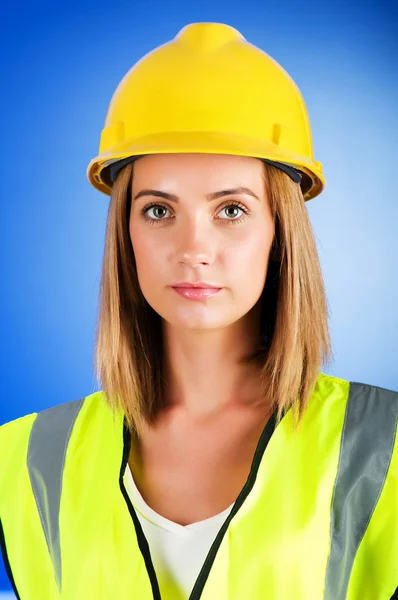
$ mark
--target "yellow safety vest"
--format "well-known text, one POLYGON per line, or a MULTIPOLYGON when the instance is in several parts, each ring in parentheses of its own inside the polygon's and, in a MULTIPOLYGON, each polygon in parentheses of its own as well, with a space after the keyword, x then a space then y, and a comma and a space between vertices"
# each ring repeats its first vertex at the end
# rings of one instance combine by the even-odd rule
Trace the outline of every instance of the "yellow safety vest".
MULTIPOLYGON (((275 428, 274 415, 266 425, 259 440, 249 476, 232 509, 214 540, 188 600, 390 600, 398 585, 398 444, 397 439, 398 393, 375 386, 352 382, 320 373, 298 433, 294 435, 291 408, 275 428)), ((0 427, 0 538, 9 576, 18 597, 23 600, 171 600, 166 590, 160 590, 146 537, 122 482, 130 450, 130 437, 124 416, 120 411, 114 420, 102 390, 92 395, 14 420, 0 427)))

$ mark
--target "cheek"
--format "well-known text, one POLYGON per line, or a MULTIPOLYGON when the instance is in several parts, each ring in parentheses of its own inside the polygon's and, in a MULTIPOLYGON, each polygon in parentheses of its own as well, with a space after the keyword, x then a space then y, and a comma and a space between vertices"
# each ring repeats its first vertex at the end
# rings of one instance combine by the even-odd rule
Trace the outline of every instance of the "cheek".
POLYGON ((262 231, 252 231, 250 235, 228 250, 226 257, 229 271, 233 274, 234 281, 238 280, 242 282, 242 293, 244 288, 247 284, 247 289, 259 288, 263 289, 266 277, 269 258, 273 237, 270 233, 262 231))
POLYGON ((137 266, 137 269, 143 269, 146 265, 150 265, 157 257, 159 253, 156 248, 155 240, 157 236, 150 235, 151 232, 146 231, 144 226, 134 219, 130 224, 129 230, 130 234, 130 238, 137 266))
POLYGON ((156 260, 157 254, 155 245, 151 241, 150 237, 136 233, 132 238, 132 246, 137 266, 137 269, 143 267, 144 265, 151 264, 152 261, 156 260))
POLYGON ((134 227, 130 226, 130 237, 135 258, 138 279, 142 292, 146 296, 153 294, 157 288, 161 287, 161 281, 162 275, 165 271, 164 267, 165 261, 165 249, 163 244, 161 248, 154 235, 148 235, 148 232, 139 227, 134 227))

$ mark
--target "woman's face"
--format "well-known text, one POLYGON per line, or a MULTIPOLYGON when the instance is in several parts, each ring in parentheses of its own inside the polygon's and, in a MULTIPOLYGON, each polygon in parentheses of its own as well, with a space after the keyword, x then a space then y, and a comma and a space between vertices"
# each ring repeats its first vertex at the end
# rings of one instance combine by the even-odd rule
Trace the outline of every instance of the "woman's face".
POLYGON ((260 298, 266 279, 269 255, 274 235, 274 228, 263 177, 263 164, 259 159, 232 155, 191 153, 187 154, 162 154, 145 156, 135 161, 129 228, 141 290, 149 305, 167 322, 179 328, 195 330, 221 329, 239 320, 251 310, 260 298), (193 282, 202 281, 223 289, 207 299, 191 300, 179 295, 172 286, 184 281, 193 282), (176 197, 178 201, 148 194, 136 197, 145 190, 157 190, 176 197), (258 198, 243 192, 222 196, 221 191, 242 187, 250 189, 258 198), (206 197, 216 193, 221 193, 213 200, 206 197), (157 204, 142 214, 150 204, 157 204))

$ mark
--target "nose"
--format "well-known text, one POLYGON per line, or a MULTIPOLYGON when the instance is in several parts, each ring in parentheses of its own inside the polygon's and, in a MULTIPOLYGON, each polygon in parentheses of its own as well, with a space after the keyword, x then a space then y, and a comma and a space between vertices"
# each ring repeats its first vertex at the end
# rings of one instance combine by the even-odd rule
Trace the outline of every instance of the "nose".
POLYGON ((177 255, 178 261, 193 267, 212 263, 214 252, 214 245, 212 241, 210 230, 205 223, 193 219, 184 223, 179 232, 175 232, 175 238, 177 249, 177 255))

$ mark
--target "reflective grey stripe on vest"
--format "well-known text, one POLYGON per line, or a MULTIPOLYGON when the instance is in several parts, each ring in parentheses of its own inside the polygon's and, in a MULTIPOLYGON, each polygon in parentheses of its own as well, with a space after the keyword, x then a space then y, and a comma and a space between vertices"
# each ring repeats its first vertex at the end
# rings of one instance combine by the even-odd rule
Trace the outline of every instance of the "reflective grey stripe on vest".
POLYGON ((344 422, 338 467, 331 507, 331 518, 330 551, 326 573, 325 600, 345 600, 355 556, 369 523, 385 482, 392 455, 396 435, 398 415, 398 393, 387 389, 355 382, 350 384, 349 395, 344 422))
POLYGON ((34 421, 29 440, 27 459, 27 466, 32 487, 45 536, 54 568, 55 577, 59 590, 61 590, 62 580, 62 572, 59 521, 59 515, 62 485, 62 478, 67 447, 75 421, 84 402, 84 398, 47 409, 39 413, 34 421))

